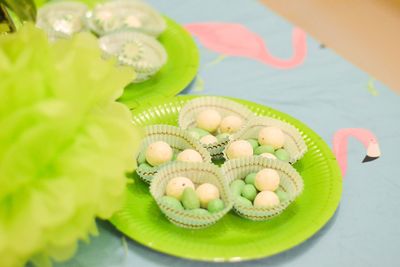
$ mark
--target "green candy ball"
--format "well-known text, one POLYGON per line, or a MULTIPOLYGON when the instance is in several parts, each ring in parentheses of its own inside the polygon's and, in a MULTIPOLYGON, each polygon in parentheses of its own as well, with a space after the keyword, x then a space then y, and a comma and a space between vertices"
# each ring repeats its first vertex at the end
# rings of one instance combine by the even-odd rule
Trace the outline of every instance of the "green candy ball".
POLYGON ((171 161, 175 161, 176 160, 179 153, 179 151, 174 151, 173 154, 171 161))
POLYGON ((154 167, 147 163, 143 163, 139 165, 138 168, 146 170, 147 169, 151 169, 154 167))
POLYGON ((189 210, 187 211, 194 215, 204 216, 205 215, 210 215, 209 211, 205 209, 199 208, 197 209, 189 210))
POLYGON ((253 185, 249 184, 246 184, 243 188, 241 194, 242 196, 251 201, 253 201, 255 198, 257 194, 257 190, 256 189, 253 185))
POLYGON ((224 202, 220 199, 215 199, 211 201, 208 204, 207 208, 210 213, 213 213, 218 212, 224 209, 224 202))
POLYGON ((202 129, 198 128, 192 128, 188 130, 188 133, 193 137, 196 139, 199 139, 206 135, 210 134, 210 133, 202 129))
POLYGON ((275 192, 279 199, 281 203, 286 201, 290 198, 289 197, 288 193, 285 192, 281 190, 278 190, 275 192))
POLYGON ((184 209, 180 201, 172 197, 168 196, 163 196, 162 198, 161 196, 160 202, 164 204, 165 205, 177 210, 184 210, 184 209))
POLYGON ((230 134, 226 133, 223 133, 216 136, 216 137, 218 141, 221 141, 226 139, 230 137, 230 134))
POLYGON ((246 198, 240 196, 236 198, 235 201, 236 204, 241 206, 248 207, 252 207, 253 205, 251 201, 246 198))
POLYGON ((196 209, 200 208, 200 201, 194 189, 189 187, 186 187, 183 192, 182 194, 181 201, 184 208, 189 210, 196 209))
POLYGON ((279 149, 275 151, 275 156, 279 159, 286 162, 289 162, 290 156, 288 152, 284 149, 279 149))
POLYGON ((255 178, 257 174, 258 173, 251 173, 247 175, 245 179, 245 183, 248 184, 250 184, 254 185, 255 183, 255 178))
POLYGON ((267 145, 263 145, 258 147, 254 150, 254 154, 259 155, 265 153, 274 153, 274 148, 271 146, 267 145))
POLYGON ((255 151, 255 150, 259 145, 258 141, 255 139, 249 139, 245 140, 248 141, 251 145, 253 147, 253 151, 255 151))
POLYGON ((245 182, 243 180, 239 179, 236 179, 238 180, 234 180, 230 185, 230 188, 233 195, 236 196, 240 196, 241 193, 244 186, 245 186, 245 182))
POLYGON ((140 152, 137 158, 137 163, 140 164, 146 163, 146 157, 144 152, 140 152))

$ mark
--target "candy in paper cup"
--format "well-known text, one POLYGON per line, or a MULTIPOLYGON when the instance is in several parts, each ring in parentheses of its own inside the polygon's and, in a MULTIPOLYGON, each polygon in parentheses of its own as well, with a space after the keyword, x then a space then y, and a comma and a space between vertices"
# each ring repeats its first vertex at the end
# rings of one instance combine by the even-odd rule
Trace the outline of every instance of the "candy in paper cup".
POLYGON ((233 200, 227 183, 221 172, 220 168, 210 163, 192 163, 176 162, 162 168, 155 176, 151 183, 150 190, 151 194, 157 203, 160 209, 171 222, 180 227, 192 229, 198 229, 208 227, 215 223, 225 215, 232 208, 233 200), (201 214, 202 215, 192 213, 188 210, 179 210, 166 204, 161 201, 161 198, 165 195, 166 187, 169 181, 176 177, 184 177, 188 178, 197 186, 203 183, 210 183, 216 186, 219 190, 221 199, 224 203, 224 209, 215 213, 201 214))
POLYGON ((281 213, 302 193, 304 185, 302 178, 298 172, 289 164, 285 162, 261 157, 246 157, 237 159, 226 161, 222 168, 223 175, 229 185, 235 180, 240 179, 244 179, 248 174, 260 171, 261 170, 267 168, 273 169, 277 171, 280 177, 280 182, 279 189, 287 194, 287 199, 275 207, 267 208, 253 207, 255 206, 248 207, 240 204, 235 195, 234 197, 234 203, 233 210, 239 215, 250 220, 259 221, 268 220, 281 213))
POLYGON ((168 57, 165 49, 157 39, 139 32, 129 31, 120 31, 101 37, 99 41, 101 49, 104 51, 107 57, 113 56, 117 58, 119 64, 132 67, 136 71, 136 76, 133 82, 141 82, 146 80, 159 71, 162 66, 166 63, 168 57))
POLYGON ((51 39, 66 38, 70 37, 74 34, 79 32, 88 30, 85 17, 88 8, 85 4, 77 2, 64 2, 52 2, 45 5, 38 10, 36 25, 47 33, 51 39))
MULTIPOLYGON (((242 127, 244 126, 246 121, 255 116, 249 109, 242 105, 236 102, 222 97, 207 96, 205 97, 200 97, 190 101, 183 107, 179 113, 179 126, 182 128, 187 130, 196 127, 196 116, 201 112, 208 109, 212 109, 216 111, 220 114, 222 118, 232 115, 239 117, 244 122, 242 127)), ((229 141, 231 137, 227 136, 222 138, 221 138, 216 142, 208 145, 204 145, 211 154, 213 158, 224 158, 222 153, 226 145, 229 141)))
POLYGON ((142 163, 145 161, 144 157, 144 153, 149 144, 159 141, 163 141, 169 144, 175 152, 181 151, 187 149, 193 149, 197 151, 201 156, 204 162, 211 163, 211 157, 208 151, 195 139, 191 136, 185 131, 177 127, 168 125, 152 125, 145 128, 145 137, 141 144, 139 154, 137 160, 139 164, 136 171, 140 178, 146 182, 150 183, 154 176, 160 169, 166 165, 173 163, 173 161, 165 163, 161 165, 157 166, 151 166, 146 163, 142 163))
MULTIPOLYGON (((234 141, 240 140, 257 139, 259 131, 263 128, 270 126, 274 126, 282 130, 285 136, 285 142, 283 147, 289 154, 289 162, 293 163, 302 158, 307 151, 307 147, 305 142, 301 135, 300 131, 296 128, 290 124, 273 118, 267 117, 254 116, 252 119, 250 119, 242 129, 236 133, 232 135, 231 139, 226 146, 226 148, 234 141)), ((229 159, 226 153, 226 149, 224 151, 224 158, 229 159)))
POLYGON ((131 30, 141 32, 156 37, 160 35, 166 28, 166 22, 160 14, 150 6, 142 1, 122 0, 115 0, 97 4, 92 11, 87 13, 87 18, 90 28, 100 36, 122 30, 131 30))

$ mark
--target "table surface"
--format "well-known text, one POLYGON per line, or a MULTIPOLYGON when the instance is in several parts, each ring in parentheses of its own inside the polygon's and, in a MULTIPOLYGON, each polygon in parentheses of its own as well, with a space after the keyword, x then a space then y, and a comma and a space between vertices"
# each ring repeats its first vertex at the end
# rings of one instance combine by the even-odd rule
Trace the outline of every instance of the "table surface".
MULTIPOLYGON (((366 153, 365 149, 357 139, 350 139, 348 149, 348 167, 344 180, 342 201, 334 217, 322 230, 309 240, 295 248, 270 258, 243 263, 230 264, 240 266, 379 266, 398 266, 395 261, 400 245, 400 200, 398 191, 400 187, 400 175, 397 154, 400 147, 400 99, 398 95, 327 48, 321 48, 318 42, 307 35, 307 53, 302 64, 290 69, 282 69, 248 58, 230 56, 224 57, 220 54, 205 48, 204 44, 198 42, 201 55, 201 67, 197 78, 182 94, 206 94, 237 97, 267 105, 292 115, 305 123, 314 130, 331 146, 334 133, 343 128, 367 128, 377 136, 382 152, 380 159, 366 163, 360 163, 366 153)), ((271 54, 278 58, 289 58, 292 54, 292 25, 256 1, 242 0, 231 1, 195 0, 188 1, 180 0, 159 1, 151 0, 151 4, 156 8, 182 24, 206 22, 239 23, 261 36, 271 54)), ((92 239, 90 244, 80 244, 76 256, 67 262, 55 265, 59 267, 164 266, 212 266, 217 264, 188 261, 161 254, 144 247, 125 237, 107 222, 99 222, 100 235, 92 239)))

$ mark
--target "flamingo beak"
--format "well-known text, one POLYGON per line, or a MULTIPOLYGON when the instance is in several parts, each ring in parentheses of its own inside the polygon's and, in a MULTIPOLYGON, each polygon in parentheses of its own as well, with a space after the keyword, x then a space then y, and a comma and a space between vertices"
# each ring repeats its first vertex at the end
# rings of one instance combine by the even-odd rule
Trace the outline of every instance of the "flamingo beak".
POLYGON ((368 147, 367 150, 367 154, 363 160, 362 163, 369 162, 375 160, 379 158, 381 154, 379 144, 376 142, 371 142, 368 147))
POLYGON ((366 155, 362 162, 363 163, 372 161, 377 159, 380 157, 371 157, 367 155, 366 155))

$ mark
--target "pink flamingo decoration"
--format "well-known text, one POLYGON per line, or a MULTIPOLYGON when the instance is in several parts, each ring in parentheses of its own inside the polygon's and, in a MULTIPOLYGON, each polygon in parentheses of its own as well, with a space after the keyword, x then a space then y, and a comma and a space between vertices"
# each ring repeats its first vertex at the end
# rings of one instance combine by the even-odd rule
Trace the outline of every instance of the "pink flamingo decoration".
POLYGON ((257 60, 274 67, 284 69, 293 68, 301 64, 306 56, 307 52, 306 35, 304 31, 298 28, 293 28, 292 37, 293 54, 291 58, 287 59, 283 59, 277 58, 270 54, 261 37, 240 24, 226 23, 193 23, 191 24, 186 24, 185 28, 195 36, 199 38, 199 41, 208 49, 230 56, 238 56, 245 57, 257 60))
POLYGON ((337 131, 334 136, 333 141, 333 151, 337 159, 342 172, 342 176, 344 176, 346 172, 347 168, 347 157, 348 137, 352 136, 362 142, 367 151, 366 155, 362 162, 368 162, 377 159, 381 154, 379 145, 377 139, 374 134, 370 131, 366 129, 360 128, 345 128, 337 131))

